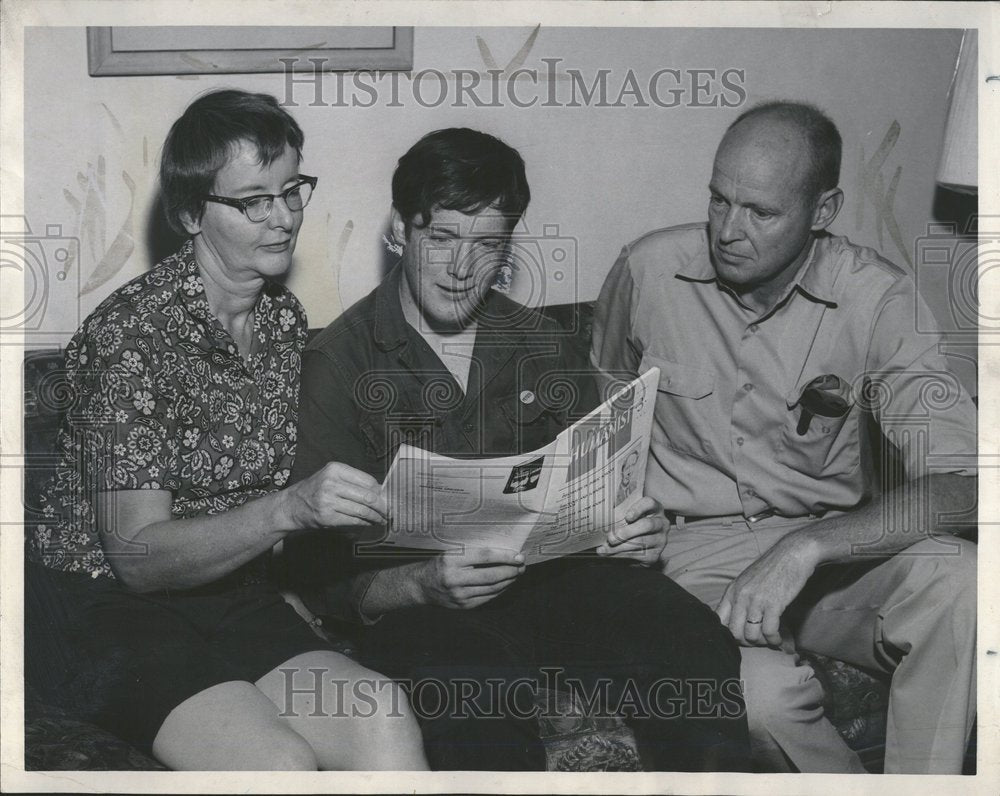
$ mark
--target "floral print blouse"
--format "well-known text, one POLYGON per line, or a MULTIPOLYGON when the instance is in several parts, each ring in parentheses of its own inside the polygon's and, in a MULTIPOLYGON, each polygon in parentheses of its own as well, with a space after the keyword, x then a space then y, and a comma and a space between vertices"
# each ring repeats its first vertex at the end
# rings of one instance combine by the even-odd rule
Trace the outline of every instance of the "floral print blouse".
POLYGON ((295 450, 300 365, 307 329, 304 309, 285 287, 268 282, 255 306, 253 346, 248 361, 243 360, 232 337, 211 313, 190 240, 176 254, 114 292, 89 316, 66 349, 66 387, 75 396, 58 437, 59 464, 43 498, 44 519, 29 538, 29 556, 49 567, 114 578, 95 526, 95 498, 100 491, 147 489, 170 491, 172 518, 221 513, 283 486, 288 478, 295 450))

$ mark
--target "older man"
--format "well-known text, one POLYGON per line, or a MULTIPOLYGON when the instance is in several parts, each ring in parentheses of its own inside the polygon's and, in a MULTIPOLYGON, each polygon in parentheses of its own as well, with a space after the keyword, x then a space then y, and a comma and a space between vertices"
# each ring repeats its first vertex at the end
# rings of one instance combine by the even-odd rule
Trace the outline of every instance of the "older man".
POLYGON ((760 762, 777 770, 863 771, 858 759, 823 716, 821 686, 792 653, 793 645, 892 674, 885 771, 958 773, 975 714, 975 630, 976 546, 951 535, 976 506, 974 406, 938 352, 939 335, 917 331, 915 319, 921 305, 912 277, 874 252, 826 232, 844 201, 838 181, 842 139, 832 121, 813 107, 795 103, 768 103, 745 112, 727 130, 714 158, 708 222, 654 231, 626 246, 607 279, 597 306, 592 358, 604 371, 642 372, 655 364, 661 373, 646 491, 664 505, 673 522, 663 556, 664 572, 714 609, 743 648, 743 669, 752 741, 760 762), (905 460, 906 485, 874 497, 865 418, 869 410, 905 460))
MULTIPOLYGON (((316 534, 308 550, 321 576, 319 610, 363 623, 362 658, 409 684, 432 767, 446 769, 538 769, 546 765, 533 700, 539 682, 576 679, 591 703, 624 713, 634 729, 643 763, 655 769, 716 770, 746 769, 749 747, 740 691, 738 649, 710 611, 654 569, 664 541, 661 507, 645 497, 593 553, 524 567, 524 558, 509 551, 479 549, 405 559, 395 556, 381 561, 346 547, 325 556, 314 545, 331 535, 316 534)), ((552 440, 575 409, 560 403, 546 386, 552 376, 586 372, 586 359, 556 323, 490 289, 509 255, 511 233, 528 203, 529 192, 521 155, 496 137, 468 129, 446 129, 426 135, 401 158, 393 178, 392 233, 403 249, 401 262, 371 294, 348 310, 309 345, 304 356, 299 446, 292 480, 305 478, 334 458, 382 480, 402 440, 451 456, 470 458, 529 452, 552 440)), ((580 382, 581 411, 592 409, 596 396, 593 383, 580 382)))

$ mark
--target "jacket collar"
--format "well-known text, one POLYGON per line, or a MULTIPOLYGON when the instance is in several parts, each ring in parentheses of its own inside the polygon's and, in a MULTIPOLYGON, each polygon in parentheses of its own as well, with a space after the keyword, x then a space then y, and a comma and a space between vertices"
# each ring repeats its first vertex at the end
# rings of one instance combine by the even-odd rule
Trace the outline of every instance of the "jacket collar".
POLYGON ((397 264, 375 290, 375 310, 374 341, 381 350, 388 351, 404 345, 408 339, 407 323, 403 315, 399 294, 402 271, 402 264, 397 264))

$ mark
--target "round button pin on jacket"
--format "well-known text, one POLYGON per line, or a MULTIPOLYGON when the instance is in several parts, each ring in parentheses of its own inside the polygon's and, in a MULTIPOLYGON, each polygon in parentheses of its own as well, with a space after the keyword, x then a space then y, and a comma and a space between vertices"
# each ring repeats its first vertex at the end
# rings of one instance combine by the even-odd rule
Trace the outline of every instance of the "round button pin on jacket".
POLYGON ((533 403, 535 399, 535 394, 529 390, 525 390, 520 393, 519 398, 522 403, 527 404, 533 403))

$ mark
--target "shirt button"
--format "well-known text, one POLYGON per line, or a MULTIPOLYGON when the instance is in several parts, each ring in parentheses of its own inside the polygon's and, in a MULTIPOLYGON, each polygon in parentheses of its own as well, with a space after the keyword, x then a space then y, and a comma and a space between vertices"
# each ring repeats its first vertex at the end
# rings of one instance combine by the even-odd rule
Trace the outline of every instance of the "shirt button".
POLYGON ((472 432, 474 427, 472 423, 467 423, 463 425, 463 428, 465 432, 472 432))
POLYGON ((756 334, 758 332, 759 328, 757 324, 753 324, 749 326, 749 330, 752 334, 756 334))
POLYGON ((745 441, 743 437, 741 436, 742 437, 737 437, 735 441, 738 446, 743 446, 743 445, 745 441))
POLYGON ((754 489, 750 488, 749 487, 746 491, 747 496, 751 497, 755 497, 758 495, 757 494, 754 489))
POLYGON ((746 392, 750 392, 754 389, 754 385, 751 383, 747 383, 743 385, 743 388, 746 392))

